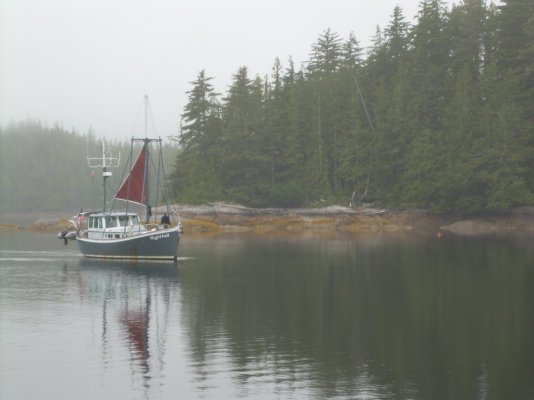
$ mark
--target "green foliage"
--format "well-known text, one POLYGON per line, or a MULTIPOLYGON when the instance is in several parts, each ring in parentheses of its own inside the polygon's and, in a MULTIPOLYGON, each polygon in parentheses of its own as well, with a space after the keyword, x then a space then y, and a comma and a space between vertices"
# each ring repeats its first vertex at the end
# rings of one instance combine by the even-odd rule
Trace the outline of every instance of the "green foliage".
POLYGON ((282 207, 280 208, 299 207, 305 205, 306 191, 304 187, 297 182, 288 182, 279 185, 272 189, 272 191, 269 195, 269 199, 268 204, 272 207, 282 207))
MULTIPOLYGON (((211 159, 185 145, 174 174, 184 176, 174 186, 192 201, 203 201, 214 196, 247 204, 285 207, 317 204, 320 199, 335 199, 346 203, 370 201, 389 207, 419 207, 441 212, 475 212, 507 209, 515 206, 533 204, 534 180, 534 133, 532 121, 532 56, 534 47, 533 2, 505 0, 499 7, 487 6, 483 0, 466 0, 448 11, 441 0, 422 0, 415 26, 406 23, 401 8, 396 6, 385 30, 378 29, 366 60, 353 33, 345 42, 329 28, 312 44, 309 62, 298 72, 290 60, 285 75, 280 60, 275 60, 271 78, 250 80, 246 67, 239 68, 226 97, 220 104, 222 117, 218 119, 217 144, 210 146, 211 159)), ((191 97, 184 116, 190 120, 196 99, 191 97)), ((202 90, 201 81, 197 80, 190 94, 202 90)), ((189 123, 183 139, 190 138, 193 125, 189 123)))
MULTIPOLYGON (((351 33, 346 41, 329 28, 311 45, 310 60, 298 70, 290 58, 286 67, 276 58, 270 77, 252 77, 245 66, 238 68, 225 95, 216 93, 205 71, 201 71, 193 82, 182 116, 180 149, 173 149, 174 166, 169 178, 176 201, 195 203, 214 201, 230 201, 252 206, 272 206, 287 207, 321 204, 328 200, 356 205, 371 201, 382 207, 417 207, 443 212, 458 211, 472 213, 534 204, 534 68, 534 2, 523 0, 503 0, 498 7, 481 0, 465 0, 448 11, 442 0, 422 0, 414 26, 407 23, 400 8, 396 6, 385 29, 378 28, 370 51, 365 58, 356 37, 351 33)), ((88 140, 58 127, 47 128, 35 123, 5 128, 1 136, 0 180, 3 208, 75 207, 92 197, 91 183, 85 163, 85 142, 97 143, 91 135, 88 140)))

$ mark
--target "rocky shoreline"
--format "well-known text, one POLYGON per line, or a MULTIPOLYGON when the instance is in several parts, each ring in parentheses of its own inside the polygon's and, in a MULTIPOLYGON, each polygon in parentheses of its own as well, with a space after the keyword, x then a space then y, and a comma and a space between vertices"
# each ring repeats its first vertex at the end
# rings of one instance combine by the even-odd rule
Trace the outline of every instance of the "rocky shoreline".
MULTIPOLYGON (((366 208, 355 209, 337 206, 308 209, 260 209, 220 203, 199 206, 177 205, 172 207, 175 214, 180 216, 186 233, 195 234, 217 234, 243 232, 257 234, 310 234, 345 233, 362 234, 395 233, 401 232, 426 235, 441 232, 470 236, 491 234, 495 235, 534 234, 534 207, 523 207, 504 213, 472 217, 465 217, 457 215, 443 215, 417 210, 397 211, 366 208)), ((0 224, 0 230, 26 230, 38 232, 57 232, 69 228, 68 217, 57 213, 47 215, 41 212, 33 222, 26 224, 0 224)))

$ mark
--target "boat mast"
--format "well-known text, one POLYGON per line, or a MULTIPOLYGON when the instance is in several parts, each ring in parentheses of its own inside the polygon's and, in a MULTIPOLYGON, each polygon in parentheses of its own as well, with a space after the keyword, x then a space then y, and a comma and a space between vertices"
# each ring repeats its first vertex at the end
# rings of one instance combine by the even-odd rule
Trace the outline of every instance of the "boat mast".
POLYGON ((145 173, 144 171, 145 178, 144 185, 145 183, 146 197, 146 201, 145 208, 148 212, 148 207, 151 203, 150 202, 149 177, 149 171, 150 155, 148 146, 149 142, 148 135, 148 120, 149 104, 148 95, 145 94, 144 101, 145 99, 145 126, 144 145, 146 148, 146 152, 145 173))
POLYGON ((106 206, 106 182, 108 178, 112 175, 111 171, 107 171, 106 154, 107 156, 105 149, 105 142, 103 142, 102 147, 103 173, 102 171, 103 181, 103 202, 102 211, 105 212, 106 206))
POLYGON ((123 200, 132 201, 144 206, 147 212, 147 217, 151 211, 151 205, 153 200, 157 206, 158 201, 160 177, 160 167, 162 163, 161 138, 149 138, 148 135, 150 119, 150 105, 147 94, 144 98, 145 118, 145 128, 144 137, 131 137, 131 151, 130 160, 132 160, 134 146, 136 142, 142 143, 142 148, 133 167, 130 166, 130 171, 128 177, 121 185, 116 197, 123 200), (152 180, 150 176, 150 163, 154 167, 150 152, 149 147, 152 142, 159 142, 158 175, 155 182, 157 184, 154 197, 151 197, 150 185, 152 180), (130 193, 130 186, 133 178, 135 185, 135 193, 130 193))
POLYGON ((102 211, 104 212, 106 208, 106 182, 108 178, 112 176, 112 172, 107 170, 110 168, 117 168, 120 164, 120 152, 118 157, 113 157, 111 151, 106 151, 105 145, 105 141, 103 139, 102 144, 102 157, 91 157, 87 156, 87 160, 89 168, 102 168, 103 186, 103 204, 102 211))
POLYGON ((148 136, 148 95, 145 94, 144 98, 144 102, 145 122, 145 130, 144 128, 145 138, 149 137, 148 136))

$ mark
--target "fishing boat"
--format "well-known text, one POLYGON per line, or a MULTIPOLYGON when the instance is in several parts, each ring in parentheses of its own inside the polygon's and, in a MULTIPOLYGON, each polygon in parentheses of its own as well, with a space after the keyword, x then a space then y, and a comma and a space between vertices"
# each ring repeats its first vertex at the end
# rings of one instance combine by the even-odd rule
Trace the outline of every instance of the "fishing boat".
MULTIPOLYGON (((102 167, 103 189, 103 211, 87 212, 80 210, 79 214, 69 220, 75 230, 60 232, 57 236, 67 244, 69 240, 74 240, 78 243, 80 251, 84 257, 142 260, 176 260, 178 247, 182 230, 182 224, 170 207, 169 198, 163 181, 164 173, 162 147, 162 138, 132 138, 127 174, 114 196, 111 208, 106 211, 106 193, 107 179, 112 175, 108 168, 118 166, 121 157, 115 158, 102 147, 102 157, 88 158, 88 165, 102 167), (146 221, 144 224, 138 214, 133 209, 140 206, 145 208, 146 221), (159 144, 158 158, 154 158, 149 148, 153 144, 159 144), (143 144, 134 163, 133 154, 137 143, 143 144), (156 207, 153 216, 151 204, 159 204, 160 200, 166 203, 164 207, 156 207), (157 171, 155 182, 151 182, 153 168, 157 171), (121 202, 124 209, 119 212, 114 209, 121 202), (150 193, 150 188, 154 189, 155 194, 150 193)), ((148 100, 145 96, 145 108, 148 104, 148 100)))

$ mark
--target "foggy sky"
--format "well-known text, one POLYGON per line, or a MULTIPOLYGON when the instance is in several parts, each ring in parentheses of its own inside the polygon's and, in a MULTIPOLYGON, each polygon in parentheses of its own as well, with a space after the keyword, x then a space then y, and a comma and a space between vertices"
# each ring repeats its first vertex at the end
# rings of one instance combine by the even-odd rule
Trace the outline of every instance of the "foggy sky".
POLYGON ((249 68, 250 77, 270 75, 274 59, 279 57, 285 69, 291 55, 297 68, 309 57, 311 46, 328 27, 344 40, 353 31, 362 46, 368 46, 377 26, 384 28, 389 21, 396 3, 400 5, 408 21, 413 21, 418 9, 419 0, 82 0, 0 0, 0 124, 32 118, 51 125, 57 121, 66 129, 74 128, 78 133, 86 133, 90 128, 99 137, 123 139, 143 133, 144 127, 141 109, 144 94, 149 96, 155 121, 155 131, 151 135, 165 137, 178 134, 178 126, 192 81, 203 68, 210 77, 217 91, 225 94, 235 72, 243 65, 249 68))

